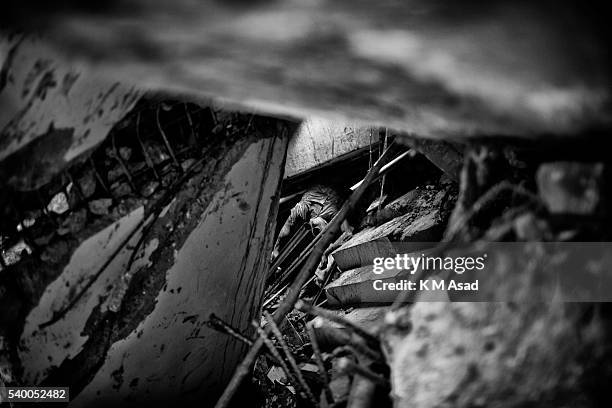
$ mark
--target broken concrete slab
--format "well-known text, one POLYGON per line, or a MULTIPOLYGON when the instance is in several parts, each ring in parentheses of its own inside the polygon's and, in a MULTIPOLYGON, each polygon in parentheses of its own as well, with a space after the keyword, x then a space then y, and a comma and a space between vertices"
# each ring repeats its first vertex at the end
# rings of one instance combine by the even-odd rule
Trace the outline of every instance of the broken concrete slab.
MULTIPOLYGON (((2 72, 0 80, 0 171, 2 182, 18 190, 32 190, 44 185, 51 177, 65 168, 69 162, 91 149, 104 140, 114 125, 118 123, 143 94, 132 86, 110 81, 105 76, 93 73, 82 66, 70 64, 54 50, 37 37, 20 34, 12 36, 0 35, 0 60, 2 64, 2 72)), ((91 193, 87 183, 83 190, 86 195, 91 193)))
MULTIPOLYGON (((401 211, 408 211, 403 215, 395 218, 379 226, 365 228, 331 254, 341 270, 346 270, 372 264, 375 257, 394 256, 398 250, 393 246, 392 241, 400 242, 413 242, 412 251, 433 246, 431 242, 437 242, 441 237, 446 219, 446 215, 442 208, 443 203, 448 194, 447 190, 433 190, 422 188, 418 188, 403 197, 409 199, 401 202, 401 211)), ((400 207, 396 200, 388 208, 400 207)))
POLYGON ((112 290, 122 279, 124 273, 129 273, 125 268, 132 252, 128 247, 120 248, 128 238, 130 247, 134 247, 140 238, 144 213, 142 206, 86 240, 77 248, 60 276, 46 288, 38 304, 27 317, 21 337, 19 350, 20 360, 24 373, 21 379, 25 384, 37 384, 54 368, 64 360, 78 353, 87 339, 83 334, 88 319, 94 308, 99 307, 100 299, 107 299, 112 290), (97 279, 97 283, 89 289, 84 288, 90 278, 101 268, 112 254, 120 250, 112 262, 97 279), (44 325, 54 318, 54 313, 67 309, 66 316, 50 326, 44 325), (82 290, 85 291, 72 308, 66 309, 82 290))
MULTIPOLYGON (((74 248, 66 248, 65 256, 86 269, 70 270, 62 264, 54 265, 58 276, 48 287, 40 306, 29 314, 20 357, 26 367, 23 384, 69 384, 73 403, 90 406, 111 401, 121 404, 131 397, 147 400, 162 395, 184 400, 186 404, 199 404, 205 396, 212 400, 211 393, 220 391, 244 350, 242 345, 206 327, 205 322, 212 311, 234 326, 246 331, 260 307, 272 238, 267 233, 273 230, 288 134, 295 128, 292 123, 245 115, 232 122, 243 129, 248 125, 249 133, 240 132, 211 142, 209 151, 215 154, 194 170, 152 220, 143 241, 135 235, 125 247, 127 258, 120 252, 100 275, 96 275, 99 264, 125 235, 119 223, 108 227, 102 234, 92 237, 73 254, 74 248), (170 375, 163 378, 156 376, 159 368, 170 375), (227 298, 244 299, 244 302, 227 302, 227 298), (131 268, 126 267, 131 255, 135 255, 131 268), (98 257, 88 256, 92 252, 100 253, 98 257)), ((107 219, 108 215, 89 217, 94 220, 107 219)), ((149 216, 150 205, 141 202, 149 216)))
MULTIPOLYGON (((167 217, 183 217, 186 230, 182 232, 178 221, 172 236, 185 235, 175 246, 161 237, 159 247, 152 256, 153 264, 140 270, 133 278, 134 283, 155 273, 162 279, 155 286, 136 293, 131 284, 117 313, 118 319, 102 359, 90 376, 90 380, 72 403, 76 407, 111 403, 120 405, 156 401, 181 401, 188 406, 201 405, 203 401, 213 401, 223 388, 245 349, 244 345, 207 327, 205 323, 212 312, 233 326, 246 331, 260 308, 272 239, 267 233, 273 227, 275 212, 274 198, 278 195, 287 140, 280 137, 269 137, 251 143, 227 173, 217 191, 203 194, 213 194, 209 203, 200 214, 194 209, 183 213, 178 203, 159 222, 159 232, 166 231, 167 217), (245 300, 228 302, 228 298, 245 300), (146 314, 138 311, 147 307, 146 314)), ((67 374, 69 365, 64 364, 53 378, 58 381, 67 374)), ((95 346, 89 343, 80 354, 84 357, 95 350, 95 346)), ((196 199, 189 206, 198 206, 196 199)))

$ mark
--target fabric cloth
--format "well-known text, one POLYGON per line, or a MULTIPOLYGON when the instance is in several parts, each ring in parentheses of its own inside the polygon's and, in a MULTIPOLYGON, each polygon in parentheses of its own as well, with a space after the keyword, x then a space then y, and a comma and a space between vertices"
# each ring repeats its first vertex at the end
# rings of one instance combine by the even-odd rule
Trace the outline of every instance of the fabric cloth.
POLYGON ((342 203, 342 201, 338 193, 330 187, 318 185, 305 192, 301 199, 292 209, 290 215, 284 224, 291 228, 299 221, 305 222, 315 218, 320 217, 329 222, 338 211, 342 203))
POLYGON ((322 185, 316 185, 304 193, 301 199, 292 209, 279 234, 275 247, 273 257, 278 254, 279 248, 282 243, 291 233, 296 225, 300 225, 305 222, 309 222, 314 226, 318 228, 323 228, 335 215, 342 204, 342 200, 339 194, 332 188, 322 185))

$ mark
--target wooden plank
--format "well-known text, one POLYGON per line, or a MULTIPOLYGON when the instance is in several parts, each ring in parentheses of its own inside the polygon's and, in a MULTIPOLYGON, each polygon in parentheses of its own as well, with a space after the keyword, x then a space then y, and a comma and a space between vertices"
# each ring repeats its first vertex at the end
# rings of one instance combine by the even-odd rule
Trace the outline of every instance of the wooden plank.
POLYGON ((345 155, 368 146, 372 142, 378 142, 378 133, 377 129, 361 126, 357 123, 327 120, 319 118, 307 118, 300 126, 289 142, 285 172, 285 178, 292 177, 327 163, 336 159, 340 159, 345 155))

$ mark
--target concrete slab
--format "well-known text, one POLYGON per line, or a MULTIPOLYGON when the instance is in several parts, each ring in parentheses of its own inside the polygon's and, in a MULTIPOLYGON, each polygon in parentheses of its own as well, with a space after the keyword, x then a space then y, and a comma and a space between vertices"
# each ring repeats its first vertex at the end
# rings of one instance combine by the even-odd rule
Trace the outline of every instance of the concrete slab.
MULTIPOLYGON (((392 241, 403 242, 402 249, 406 250, 406 242, 413 243, 411 250, 415 251, 433 246, 431 243, 440 240, 444 223, 444 219, 441 209, 442 202, 446 192, 422 189, 416 189, 410 197, 411 202, 402 204, 402 209, 408 212, 379 226, 366 228, 355 235, 332 254, 341 271, 372 264, 374 257, 394 256, 398 249, 393 245, 392 241)), ((388 206, 398 207, 399 203, 395 201, 388 206)))

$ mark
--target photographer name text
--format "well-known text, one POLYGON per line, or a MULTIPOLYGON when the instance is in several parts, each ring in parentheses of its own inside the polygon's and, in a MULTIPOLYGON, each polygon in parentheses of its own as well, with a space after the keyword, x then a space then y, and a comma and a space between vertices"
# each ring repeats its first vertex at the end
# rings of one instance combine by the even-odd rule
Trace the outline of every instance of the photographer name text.
MULTIPOLYGON (((431 256, 423 254, 417 256, 406 254, 398 254, 393 257, 382 257, 374 258, 372 272, 376 275, 381 275, 387 272, 407 271, 413 276, 417 271, 428 272, 451 272, 461 275, 468 271, 484 271, 487 254, 479 256, 457 256, 453 257, 431 256)), ((416 280, 402 279, 377 279, 373 281, 373 287, 377 291, 478 291, 479 287, 478 279, 468 282, 451 280, 421 278, 416 280)))

